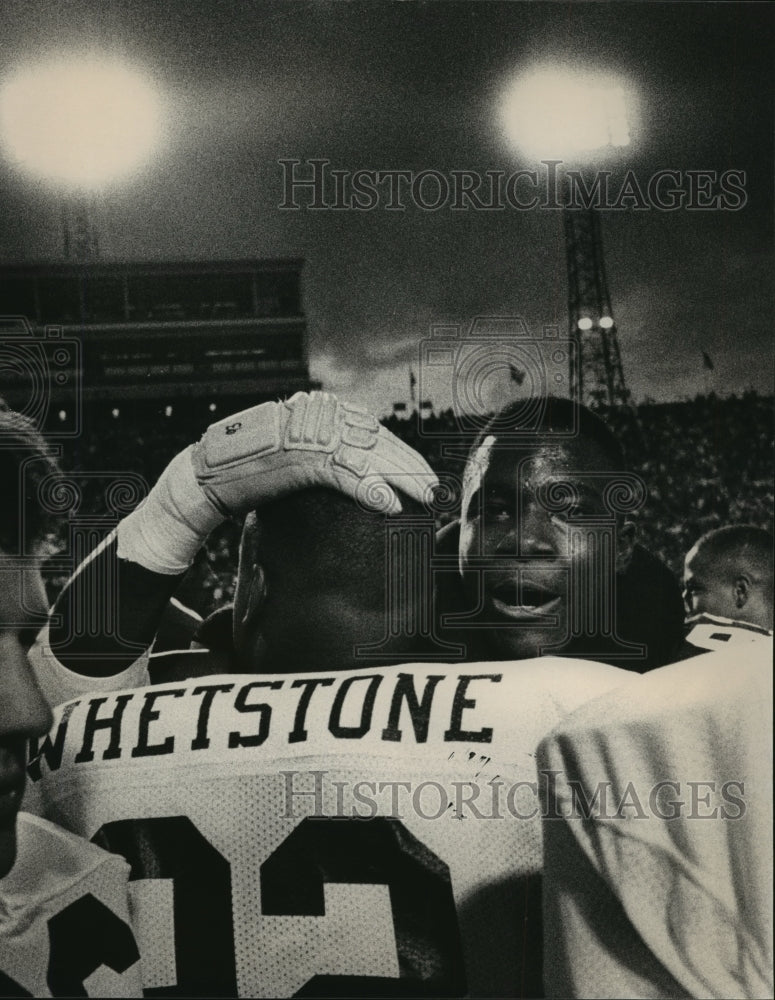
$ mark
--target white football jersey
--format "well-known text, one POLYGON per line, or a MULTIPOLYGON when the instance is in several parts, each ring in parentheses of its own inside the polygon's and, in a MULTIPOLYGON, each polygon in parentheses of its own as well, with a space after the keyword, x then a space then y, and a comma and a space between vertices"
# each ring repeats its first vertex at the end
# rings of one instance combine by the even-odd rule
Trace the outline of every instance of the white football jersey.
POLYGON ((544 825, 545 865, 544 882, 547 997, 636 997, 757 998, 773 996, 772 891, 772 638, 761 630, 707 617, 697 622, 687 638, 696 655, 638 678, 633 685, 584 705, 558 726, 539 747, 538 766, 558 775, 544 825))
POLYGON ((18 851, 13 870, 0 881, 0 996, 56 997, 60 996, 133 997, 142 996, 138 950, 129 922, 127 891, 129 866, 121 859, 38 817, 21 812, 17 819, 18 851))
POLYGON ((221 675, 133 690, 89 695, 59 708, 51 733, 28 768, 48 817, 128 859, 132 870, 132 913, 146 989, 171 989, 171 995, 285 996, 306 995, 536 996, 541 990, 540 887, 542 852, 535 751, 540 738, 569 711, 589 698, 638 678, 615 668, 585 661, 544 658, 530 661, 449 665, 415 664, 342 672, 283 675, 221 675))

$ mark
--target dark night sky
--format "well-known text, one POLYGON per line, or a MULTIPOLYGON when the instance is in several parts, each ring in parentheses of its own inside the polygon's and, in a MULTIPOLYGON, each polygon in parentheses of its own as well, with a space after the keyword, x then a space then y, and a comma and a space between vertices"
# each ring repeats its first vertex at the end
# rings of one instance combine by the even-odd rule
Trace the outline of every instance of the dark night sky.
MULTIPOLYGON (((527 163, 508 150, 499 133, 495 107, 505 79, 533 63, 564 58, 622 75, 638 94, 638 127, 633 143, 610 167, 619 180, 630 167, 644 183, 657 170, 744 170, 749 203, 741 211, 605 212, 603 226, 609 282, 628 384, 637 398, 679 399, 705 389, 701 350, 715 360, 712 386, 720 393, 771 389, 773 110, 772 65, 774 5, 761 3, 570 3, 192 2, 186 0, 134 3, 5 0, 0 15, 0 75, 28 56, 90 43, 144 63, 168 98, 170 117, 166 146, 141 176, 104 196, 96 214, 105 254, 121 258, 303 256, 312 371, 332 389, 384 412, 408 394, 408 370, 432 322, 468 322, 476 315, 522 315, 532 328, 566 321, 566 279, 560 214, 556 211, 436 212, 279 211, 283 180, 278 158, 327 158, 335 168, 512 170, 527 163)), ((0 162, 0 198, 4 207, 0 251, 4 260, 57 256, 61 239, 56 196, 0 162)))

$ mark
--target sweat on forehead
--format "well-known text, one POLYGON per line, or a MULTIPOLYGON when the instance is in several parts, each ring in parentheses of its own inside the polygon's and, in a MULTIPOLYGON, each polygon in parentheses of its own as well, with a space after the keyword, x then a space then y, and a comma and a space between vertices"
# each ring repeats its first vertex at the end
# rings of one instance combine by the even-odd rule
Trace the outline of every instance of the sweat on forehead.
POLYGON ((553 478, 588 474, 609 475, 623 471, 621 463, 614 461, 609 453, 599 446, 597 441, 582 437, 563 440, 553 439, 543 439, 530 442, 516 442, 500 439, 493 435, 487 435, 469 457, 465 472, 465 488, 468 493, 485 477, 491 482, 511 482, 517 474, 523 483, 535 478, 539 481, 553 478))

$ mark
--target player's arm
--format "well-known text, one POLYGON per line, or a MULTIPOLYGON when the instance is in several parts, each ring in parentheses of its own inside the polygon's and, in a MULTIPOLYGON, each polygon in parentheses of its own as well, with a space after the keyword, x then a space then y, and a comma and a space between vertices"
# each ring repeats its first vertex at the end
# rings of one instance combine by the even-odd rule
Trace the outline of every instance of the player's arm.
POLYGON ((312 486, 326 486, 343 492, 367 508, 394 514, 402 509, 394 488, 422 502, 438 480, 422 457, 379 424, 375 417, 326 393, 298 393, 286 401, 265 403, 211 424, 199 442, 175 456, 143 503, 119 524, 114 534, 78 568, 55 604, 48 636, 50 650, 65 669, 91 677, 109 677, 125 671, 151 645, 167 602, 210 533, 228 517, 241 517, 262 504, 312 486))
MULTIPOLYGON (((116 676, 126 671, 144 657, 152 643, 170 598, 185 574, 185 570, 177 573, 164 573, 153 570, 131 558, 121 558, 118 531, 114 531, 78 568, 63 589, 54 605, 47 634, 43 632, 40 638, 47 648, 33 654, 47 660, 55 668, 60 666, 76 674, 92 678, 116 676)), ((126 678, 129 685, 140 682, 133 675, 126 678)))

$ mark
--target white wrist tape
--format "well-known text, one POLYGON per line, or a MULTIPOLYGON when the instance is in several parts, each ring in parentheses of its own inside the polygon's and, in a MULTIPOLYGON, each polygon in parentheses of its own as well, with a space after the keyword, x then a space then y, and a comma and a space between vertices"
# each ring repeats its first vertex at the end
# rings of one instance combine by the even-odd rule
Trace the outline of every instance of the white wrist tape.
POLYGON ((225 518, 211 503, 197 483, 191 461, 191 446, 172 460, 142 504, 120 522, 117 528, 117 556, 141 565, 153 572, 165 575, 177 575, 187 570, 207 537, 225 518))

